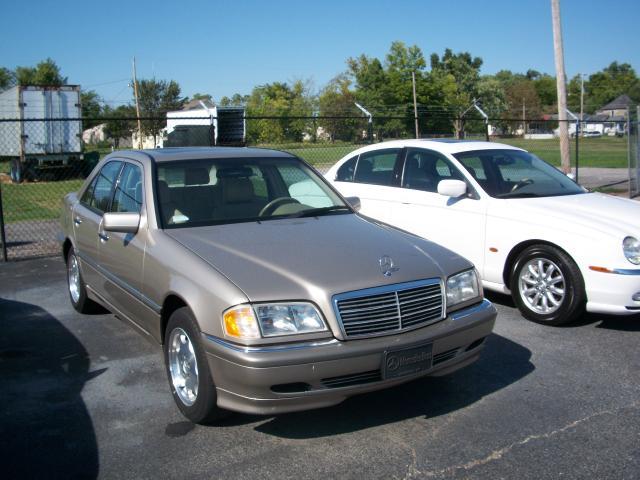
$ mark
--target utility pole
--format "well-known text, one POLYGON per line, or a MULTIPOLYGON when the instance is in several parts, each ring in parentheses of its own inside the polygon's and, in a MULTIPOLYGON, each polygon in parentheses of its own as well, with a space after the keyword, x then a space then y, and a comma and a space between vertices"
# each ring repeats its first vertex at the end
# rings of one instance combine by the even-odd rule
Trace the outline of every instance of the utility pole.
POLYGON ((552 18, 554 46, 554 52, 556 72, 557 88, 559 129, 561 162, 562 170, 566 173, 570 173, 571 169, 568 132, 567 114, 566 83, 566 77, 564 65, 563 48, 559 0, 551 0, 552 18))
POLYGON ((136 106, 136 111, 138 131, 139 140, 138 145, 139 143, 139 149, 143 149, 142 133, 142 129, 140 115, 139 99, 137 82, 136 73, 136 64, 135 57, 133 57, 133 82, 134 94, 136 106))
POLYGON ((526 104, 525 97, 523 97, 522 100, 522 112, 523 130, 523 134, 526 135, 526 129, 527 131, 526 124, 526 104))
POLYGON ((415 134, 417 140, 419 137, 419 130, 418 119, 417 108, 416 87, 415 73, 416 72, 412 71, 412 76, 413 98, 414 108, 415 130, 415 134))

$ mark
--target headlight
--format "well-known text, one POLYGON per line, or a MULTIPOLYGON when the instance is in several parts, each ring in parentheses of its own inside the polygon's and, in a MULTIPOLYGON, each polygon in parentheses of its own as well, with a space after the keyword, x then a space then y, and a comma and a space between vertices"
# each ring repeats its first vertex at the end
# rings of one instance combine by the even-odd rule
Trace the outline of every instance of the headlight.
POLYGON ((475 270, 476 269, 463 272, 448 278, 446 286, 447 306, 450 307, 474 298, 481 296, 482 292, 479 283, 477 274, 475 270))
POLYGON ((227 335, 243 339, 254 339, 258 338, 321 332, 328 330, 319 312, 313 305, 307 303, 275 304, 258 304, 251 306, 243 305, 229 309, 223 314, 223 325, 227 335))
POLYGON ((623 251, 625 256, 629 262, 636 265, 640 265, 640 241, 634 237, 628 235, 623 241, 623 251))

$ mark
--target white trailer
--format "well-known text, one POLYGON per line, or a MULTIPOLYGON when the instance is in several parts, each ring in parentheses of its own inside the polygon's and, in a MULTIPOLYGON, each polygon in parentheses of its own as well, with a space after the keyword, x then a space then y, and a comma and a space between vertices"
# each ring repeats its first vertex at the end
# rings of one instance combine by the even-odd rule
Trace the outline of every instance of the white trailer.
POLYGON ((35 178, 45 171, 54 171, 76 167, 80 173, 82 166, 82 131, 80 93, 80 86, 66 85, 64 86, 17 86, 0 93, 0 157, 11 159, 11 178, 17 184, 25 178, 35 178))
POLYGON ((202 103, 202 109, 195 109, 167 112, 167 126, 163 135, 162 146, 206 146, 222 145, 233 146, 244 146, 246 134, 245 115, 245 109, 241 107, 209 107, 202 103))

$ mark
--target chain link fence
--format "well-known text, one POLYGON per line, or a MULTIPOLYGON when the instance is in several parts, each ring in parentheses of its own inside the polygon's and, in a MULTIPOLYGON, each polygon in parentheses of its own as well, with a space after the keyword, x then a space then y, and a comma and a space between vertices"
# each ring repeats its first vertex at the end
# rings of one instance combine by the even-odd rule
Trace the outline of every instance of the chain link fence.
MULTIPOLYGON (((0 257, 3 261, 59 254, 57 235, 61 201, 66 194, 78 190, 86 177, 102 157, 114 150, 133 148, 165 148, 175 146, 245 145, 284 150, 299 156, 323 173, 338 160, 363 145, 401 138, 414 138, 416 120, 413 115, 374 117, 348 116, 250 117, 243 114, 226 123, 215 117, 193 117, 182 117, 172 125, 166 118, 140 118, 142 130, 158 132, 141 138, 137 135, 138 118, 85 119, 73 118, 39 119, 0 119, 0 257), (83 131, 82 124, 95 126, 83 131)), ((571 167, 581 183, 588 187, 613 191, 631 186, 631 194, 638 195, 638 118, 635 109, 634 120, 624 125, 605 126, 570 120, 571 167)), ((504 143, 528 150, 557 167, 561 167, 557 120, 446 118, 430 119, 427 113, 421 113, 417 120, 420 138, 456 137, 471 140, 486 140, 504 143)))

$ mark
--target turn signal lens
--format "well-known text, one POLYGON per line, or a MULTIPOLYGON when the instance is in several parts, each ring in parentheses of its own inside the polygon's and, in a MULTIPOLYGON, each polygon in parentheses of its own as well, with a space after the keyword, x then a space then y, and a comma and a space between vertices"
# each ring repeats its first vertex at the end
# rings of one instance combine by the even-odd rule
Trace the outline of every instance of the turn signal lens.
POLYGON ((253 309, 249 306, 244 305, 232 308, 224 313, 223 318, 225 333, 230 336, 242 339, 253 339, 260 338, 260 333, 257 321, 253 309))

